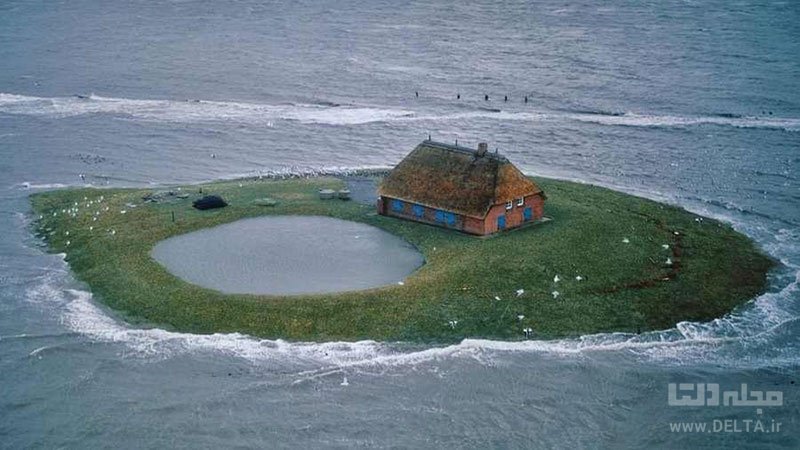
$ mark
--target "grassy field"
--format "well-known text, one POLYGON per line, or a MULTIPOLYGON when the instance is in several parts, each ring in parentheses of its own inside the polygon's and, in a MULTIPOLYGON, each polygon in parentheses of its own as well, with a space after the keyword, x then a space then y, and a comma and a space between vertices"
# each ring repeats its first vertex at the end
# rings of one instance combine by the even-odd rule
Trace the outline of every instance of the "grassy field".
POLYGON ((749 239, 719 222, 694 215, 682 209, 588 185, 536 178, 549 197, 544 211, 550 221, 488 238, 478 238, 426 225, 376 215, 372 206, 316 198, 318 188, 341 188, 345 183, 335 177, 285 180, 242 180, 181 187, 191 197, 158 203, 143 203, 142 196, 151 191, 140 189, 72 189, 37 193, 30 197, 37 220, 34 227, 52 252, 63 252, 77 278, 88 284, 95 296, 132 323, 196 333, 241 332, 257 336, 295 340, 353 340, 364 339, 449 342, 468 337, 523 339, 523 328, 532 328, 535 338, 551 338, 607 331, 632 332, 668 328, 683 320, 706 320, 719 317, 763 291, 773 261, 757 249, 749 239), (287 297, 228 295, 188 284, 172 275, 150 257, 151 247, 164 238, 239 219, 270 214, 306 214, 325 215, 374 225, 405 238, 423 253, 427 263, 400 285, 342 294, 287 297), (190 206, 200 191, 222 195, 231 206, 213 211, 197 211, 190 206), (278 200, 277 207, 256 206, 253 201, 264 196, 278 200))

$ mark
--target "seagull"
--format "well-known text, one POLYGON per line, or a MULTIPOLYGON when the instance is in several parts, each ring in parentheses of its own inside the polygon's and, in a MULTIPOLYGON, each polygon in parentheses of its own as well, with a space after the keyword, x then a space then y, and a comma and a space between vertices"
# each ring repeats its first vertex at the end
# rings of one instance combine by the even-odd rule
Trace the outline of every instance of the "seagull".
POLYGON ((628 238, 623 238, 622 242, 626 244, 628 244, 630 242, 628 238))
POLYGON ((667 264, 665 265, 670 265, 670 267, 673 263, 671 259, 671 258, 668 257, 665 263, 667 264))
POLYGON ((674 235, 676 235, 676 236, 680 234, 678 231, 674 231, 674 235))
POLYGON ((666 250, 669 249, 669 245, 667 244, 662 244, 662 248, 666 250))
POLYGON ((120 214, 126 214, 127 211, 126 210, 122 210, 121 209, 120 214))
POLYGON ((69 246, 71 242, 72 241, 68 240, 66 242, 66 246, 69 246))
POLYGON ((69 231, 65 231, 65 235, 68 236, 69 236, 70 232, 69 234, 69 231))
POLYGON ((343 378, 343 380, 340 385, 343 386, 349 386, 349 383, 347 378, 346 375, 343 378))
POLYGON ((575 280, 578 281, 582 281, 583 279, 583 277, 579 275, 575 277, 575 280))
POLYGON ((557 291, 553 291, 552 294, 553 298, 555 299, 561 294, 557 291))
POLYGON ((494 298, 495 300, 499 301, 501 300, 499 296, 495 296, 494 298))
POLYGON ((526 338, 529 338, 533 330, 529 327, 527 327, 522 330, 526 338))
POLYGON ((525 289, 518 289, 516 292, 517 297, 519 297, 523 295, 525 291, 523 290, 525 289))
POLYGON ((398 282, 397 284, 402 286, 403 284, 404 286, 404 282, 402 281, 398 281, 398 282))
POLYGON ((518 320, 522 321, 523 320, 525 316, 523 315, 519 315, 517 316, 518 320))
POLYGON ((556 274, 553 280, 554 283, 558 283, 560 281, 560 277, 557 275, 556 274))

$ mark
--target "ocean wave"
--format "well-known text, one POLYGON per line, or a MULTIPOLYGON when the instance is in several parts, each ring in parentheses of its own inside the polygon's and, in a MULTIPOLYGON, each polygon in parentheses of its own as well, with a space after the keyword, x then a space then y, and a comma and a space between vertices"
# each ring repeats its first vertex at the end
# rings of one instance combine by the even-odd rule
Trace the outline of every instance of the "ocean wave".
MULTIPOLYGON (((260 339, 239 333, 221 333, 202 335, 169 331, 157 328, 134 328, 115 319, 94 302, 90 292, 78 289, 61 288, 65 275, 43 277, 42 281, 29 289, 27 299, 35 303, 50 302, 60 310, 62 323, 71 331, 100 342, 119 343, 126 347, 125 355, 159 360, 194 352, 217 352, 254 362, 279 361, 301 381, 342 372, 370 371, 392 367, 411 367, 444 359, 467 358, 489 365, 501 354, 522 352, 545 353, 563 357, 574 357, 599 352, 625 352, 653 362, 674 364, 703 363, 725 364, 741 366, 744 362, 735 355, 728 356, 721 348, 742 346, 772 348, 773 334, 784 325, 798 320, 797 313, 784 306, 797 295, 800 272, 796 272, 794 281, 779 291, 765 294, 722 318, 703 323, 683 322, 673 329, 639 334, 623 333, 604 333, 557 340, 500 341, 481 339, 465 339, 459 343, 441 347, 410 347, 406 345, 371 341, 315 343, 260 339)), ((766 354, 764 358, 751 358, 746 363, 758 366, 771 366, 798 363, 797 355, 775 359, 766 354)))
POLYGON ((147 100, 105 97, 96 95, 63 97, 34 97, 0 93, 0 112, 12 114, 41 116, 59 118, 97 114, 107 114, 148 121, 156 121, 186 123, 205 122, 227 122, 268 125, 277 120, 287 120, 313 124, 344 125, 354 125, 385 121, 411 115, 411 111, 363 106, 344 106, 325 104, 266 104, 196 100, 191 99, 183 101, 169 100, 147 100))
POLYGON ((22 189, 29 190, 27 189, 36 190, 42 189, 46 190, 65 188, 69 186, 61 183, 39 183, 23 182, 14 185, 13 187, 18 189, 22 189))
POLYGON ((322 101, 294 104, 267 104, 189 99, 185 100, 158 100, 117 98, 94 95, 80 95, 65 97, 35 97, 0 92, 0 113, 62 118, 82 115, 105 114, 145 121, 187 123, 210 122, 227 122, 270 126, 281 120, 310 124, 342 126, 389 122, 425 122, 479 120, 522 121, 573 121, 612 126, 680 128, 704 125, 800 131, 800 118, 760 117, 749 117, 730 114, 720 114, 700 116, 685 116, 606 111, 510 111, 480 107, 464 112, 438 112, 414 111, 402 108, 355 105, 342 105, 322 101))

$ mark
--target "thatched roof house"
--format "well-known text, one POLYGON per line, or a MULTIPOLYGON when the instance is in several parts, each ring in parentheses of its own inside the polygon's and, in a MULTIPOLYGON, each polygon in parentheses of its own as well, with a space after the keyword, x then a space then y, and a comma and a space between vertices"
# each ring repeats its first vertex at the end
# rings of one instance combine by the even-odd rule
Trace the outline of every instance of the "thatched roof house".
POLYGON ((528 222, 538 220, 543 214, 544 193, 533 181, 526 177, 504 156, 487 152, 487 144, 480 143, 477 150, 427 140, 420 144, 390 172, 379 188, 378 212, 382 214, 435 224, 474 234, 490 234, 500 230, 516 227, 528 222))

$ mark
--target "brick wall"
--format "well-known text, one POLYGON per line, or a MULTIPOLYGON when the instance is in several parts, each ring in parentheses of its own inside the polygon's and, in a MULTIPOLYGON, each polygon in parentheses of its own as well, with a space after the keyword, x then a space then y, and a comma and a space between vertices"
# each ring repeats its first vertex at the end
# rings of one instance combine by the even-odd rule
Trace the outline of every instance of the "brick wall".
POLYGON ((506 230, 517 227, 527 222, 524 219, 524 210, 529 207, 531 208, 532 216, 528 222, 540 219, 543 215, 544 198, 538 194, 525 197, 523 205, 518 206, 516 198, 513 202, 513 207, 507 211, 505 203, 494 205, 489 211, 485 220, 484 229, 486 234, 490 234, 498 231, 498 217, 505 216, 506 220, 505 228, 506 230))
POLYGON ((421 206, 423 213, 420 217, 415 212, 413 203, 403 201, 403 207, 401 211, 395 210, 392 204, 392 198, 386 197, 380 197, 377 202, 377 209, 379 214, 421 222, 478 235, 492 234, 498 231, 497 218, 504 215, 506 219, 506 230, 520 226, 527 222, 538 220, 543 216, 544 199, 540 194, 525 197, 523 205, 518 206, 515 199, 511 210, 506 210, 506 203, 494 205, 489 211, 485 220, 455 214, 455 224, 451 225, 446 222, 436 221, 436 214, 437 209, 421 206), (532 211, 532 218, 528 221, 524 221, 524 210, 529 207, 532 211))

